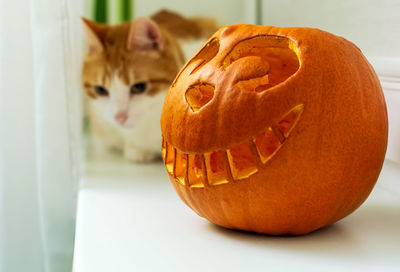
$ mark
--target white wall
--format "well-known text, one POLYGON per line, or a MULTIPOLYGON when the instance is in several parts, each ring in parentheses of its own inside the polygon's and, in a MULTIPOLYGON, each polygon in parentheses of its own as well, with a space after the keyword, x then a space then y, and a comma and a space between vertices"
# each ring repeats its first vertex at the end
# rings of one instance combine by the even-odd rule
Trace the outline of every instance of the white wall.
POLYGON ((332 1, 310 0, 286 0, 282 1, 268 0, 263 0, 263 25, 290 26, 304 26, 320 28, 349 39, 360 47, 366 55, 373 56, 400 57, 400 0, 340 0, 332 1))
POLYGON ((176 0, 171 0, 167 1, 163 0, 135 0, 135 16, 147 16, 152 14, 162 8, 167 8, 171 10, 176 11, 184 15, 190 16, 199 15, 216 17, 220 23, 224 25, 231 24, 244 23, 246 19, 244 13, 244 7, 248 0, 204 0, 198 1, 176 0))
MULTIPOLYGON (((249 9, 248 7, 253 5, 254 1, 250 0, 205 0, 199 1, 177 0, 134 0, 134 16, 148 16, 163 8, 178 12, 186 16, 195 16, 199 15, 204 16, 211 16, 217 18, 222 25, 242 23, 246 23, 254 19, 246 13, 249 9)), ((117 1, 109 1, 108 5, 109 11, 108 15, 110 23, 117 23, 117 1)), ((84 16, 90 17, 92 16, 93 0, 84 0, 84 16)))

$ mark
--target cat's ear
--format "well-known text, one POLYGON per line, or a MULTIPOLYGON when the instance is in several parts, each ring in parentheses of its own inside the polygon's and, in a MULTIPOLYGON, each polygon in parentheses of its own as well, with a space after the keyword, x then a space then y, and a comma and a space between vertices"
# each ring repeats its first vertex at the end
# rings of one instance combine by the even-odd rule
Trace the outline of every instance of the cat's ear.
POLYGON ((139 17, 131 23, 129 34, 127 42, 127 50, 136 50, 134 49, 144 50, 155 49, 160 51, 164 50, 165 39, 163 37, 159 27, 154 21, 148 18, 144 17, 139 17))
POLYGON ((83 17, 81 18, 84 24, 85 33, 86 37, 86 42, 88 50, 88 54, 94 54, 102 52, 104 48, 102 41, 104 37, 105 33, 105 26, 97 23, 86 18, 83 17))

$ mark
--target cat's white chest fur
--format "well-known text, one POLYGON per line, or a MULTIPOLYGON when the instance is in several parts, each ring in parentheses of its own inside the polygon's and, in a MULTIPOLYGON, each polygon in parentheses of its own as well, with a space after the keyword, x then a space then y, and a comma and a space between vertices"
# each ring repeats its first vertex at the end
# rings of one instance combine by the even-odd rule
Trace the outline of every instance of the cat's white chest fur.
POLYGON ((118 78, 114 75, 109 92, 109 96, 97 98, 89 101, 89 112, 95 145, 95 149, 115 149, 123 152, 124 156, 129 160, 136 162, 144 162, 153 160, 160 156, 161 137, 160 124, 160 117, 163 104, 166 93, 166 90, 160 90, 156 95, 150 96, 144 94, 130 95, 130 87, 126 85, 118 78), (123 120, 117 119, 124 115, 123 120))

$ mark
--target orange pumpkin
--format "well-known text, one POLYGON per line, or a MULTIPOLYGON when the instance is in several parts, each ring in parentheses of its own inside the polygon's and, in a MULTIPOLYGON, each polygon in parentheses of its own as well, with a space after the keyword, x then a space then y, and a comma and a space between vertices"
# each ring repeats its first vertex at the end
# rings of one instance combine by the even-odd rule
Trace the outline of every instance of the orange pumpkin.
POLYGON ((361 52, 354 44, 341 37, 316 29, 306 28, 285 28, 244 25, 221 27, 185 66, 178 75, 167 94, 161 118, 163 140, 162 149, 163 158, 171 181, 182 200, 199 215, 220 226, 269 234, 304 234, 330 224, 346 216, 360 206, 370 193, 380 173, 386 150, 388 128, 386 106, 380 84, 373 69, 361 52))

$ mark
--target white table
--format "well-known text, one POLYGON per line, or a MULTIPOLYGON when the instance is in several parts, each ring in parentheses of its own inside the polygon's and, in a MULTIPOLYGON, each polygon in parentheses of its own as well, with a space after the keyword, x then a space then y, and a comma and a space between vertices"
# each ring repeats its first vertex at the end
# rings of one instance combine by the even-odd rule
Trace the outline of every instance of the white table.
POLYGON ((228 230, 216 226, 199 217, 181 202, 169 181, 161 163, 149 165, 135 165, 116 157, 105 159, 91 159, 87 166, 87 172, 79 193, 76 236, 74 266, 74 272, 167 271, 220 271, 400 271, 400 165, 386 161, 379 181, 369 198, 357 211, 334 225, 301 237, 275 237, 228 230))

